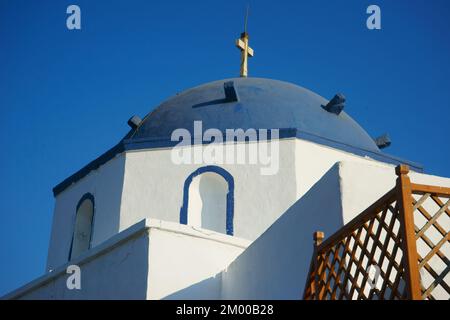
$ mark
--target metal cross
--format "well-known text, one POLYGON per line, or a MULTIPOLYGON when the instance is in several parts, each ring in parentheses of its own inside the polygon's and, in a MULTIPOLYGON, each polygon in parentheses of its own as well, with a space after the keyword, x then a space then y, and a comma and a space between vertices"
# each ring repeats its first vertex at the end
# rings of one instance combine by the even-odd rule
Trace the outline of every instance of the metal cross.
POLYGON ((240 76, 243 77, 247 77, 248 75, 248 57, 253 57, 254 53, 253 49, 249 46, 249 36, 247 32, 243 32, 241 35, 241 38, 236 40, 236 45, 241 51, 241 57, 240 76))

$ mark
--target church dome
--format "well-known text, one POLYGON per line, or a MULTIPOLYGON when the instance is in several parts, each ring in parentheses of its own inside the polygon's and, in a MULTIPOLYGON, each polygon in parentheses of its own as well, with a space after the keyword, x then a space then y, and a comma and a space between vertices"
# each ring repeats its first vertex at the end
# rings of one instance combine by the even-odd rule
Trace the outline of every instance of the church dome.
POLYGON ((280 129, 280 138, 298 138, 380 161, 395 164, 406 163, 414 170, 421 172, 424 168, 419 164, 382 153, 374 141, 361 126, 343 111, 338 114, 332 112, 338 109, 339 101, 328 111, 323 109, 330 101, 302 87, 282 81, 259 78, 247 78, 243 77, 215 81, 189 89, 168 99, 141 120, 137 117, 132 117, 128 123, 132 128, 120 142, 53 188, 55 196, 72 184, 124 151, 170 147, 176 145, 180 141, 171 141, 171 134, 177 129, 187 129, 194 138, 194 121, 202 121, 202 131, 212 128, 221 130, 225 135, 226 129, 280 129))
POLYGON ((233 78, 212 82, 187 90, 168 99, 146 116, 130 137, 130 141, 168 139, 176 128, 185 128, 193 134, 194 121, 202 121, 203 131, 213 127, 225 133, 226 129, 295 129, 300 138, 304 135, 333 143, 337 143, 370 151, 379 152, 378 148, 373 140, 361 126, 343 111, 339 115, 325 110, 322 106, 326 105, 329 101, 311 91, 296 85, 281 81, 259 78, 233 78), (231 84, 231 99, 225 93, 224 87, 226 83, 231 84), (237 99, 233 99, 234 91, 237 95, 237 99))

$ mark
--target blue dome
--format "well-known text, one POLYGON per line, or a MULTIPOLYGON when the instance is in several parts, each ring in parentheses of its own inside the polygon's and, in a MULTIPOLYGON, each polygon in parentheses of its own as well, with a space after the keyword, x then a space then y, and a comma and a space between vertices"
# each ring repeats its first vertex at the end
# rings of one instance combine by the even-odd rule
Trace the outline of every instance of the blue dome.
POLYGON ((56 186, 53 190, 55 196, 77 181, 122 152, 129 150, 168 147, 176 145, 170 138, 174 130, 184 128, 190 131, 192 136, 194 121, 202 121, 202 131, 212 128, 220 129, 224 134, 226 129, 280 129, 280 137, 292 137, 296 137, 396 165, 403 163, 409 164, 415 171, 422 172, 423 167, 418 164, 382 153, 366 131, 343 111, 338 115, 321 108, 330 101, 306 89, 290 83, 275 80, 258 78, 234 78, 208 83, 182 92, 164 102, 141 121, 130 121, 133 128, 120 142, 56 186))
POLYGON ((202 121, 203 129, 216 128, 220 130, 241 128, 245 130, 250 128, 259 129, 296 129, 299 135, 303 134, 320 138, 321 140, 334 142, 370 151, 379 152, 378 148, 373 140, 362 127, 343 111, 338 115, 324 110, 321 106, 327 104, 328 100, 302 87, 289 83, 275 80, 259 78, 234 78, 207 83, 185 91, 167 100, 145 117, 134 133, 130 136, 131 140, 167 139, 175 129, 184 128, 188 130, 193 134, 193 127, 194 121, 202 121), (238 97, 237 101, 228 102, 225 100, 224 83, 232 81, 238 97))

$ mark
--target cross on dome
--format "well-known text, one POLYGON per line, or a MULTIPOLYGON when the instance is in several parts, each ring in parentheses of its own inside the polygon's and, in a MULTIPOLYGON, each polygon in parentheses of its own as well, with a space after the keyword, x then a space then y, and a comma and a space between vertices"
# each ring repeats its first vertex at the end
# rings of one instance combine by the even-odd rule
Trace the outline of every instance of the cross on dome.
POLYGON ((236 44, 237 48, 241 50, 241 57, 240 76, 243 77, 247 77, 248 75, 248 57, 253 57, 254 53, 253 49, 249 46, 249 35, 247 32, 248 8, 247 6, 247 12, 245 20, 244 32, 242 33, 240 38, 236 40, 236 44))

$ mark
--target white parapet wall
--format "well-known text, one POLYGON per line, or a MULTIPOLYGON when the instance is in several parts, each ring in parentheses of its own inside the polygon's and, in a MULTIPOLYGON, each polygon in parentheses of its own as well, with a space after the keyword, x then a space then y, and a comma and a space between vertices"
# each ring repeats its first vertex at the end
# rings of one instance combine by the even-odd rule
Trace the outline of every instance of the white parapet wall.
POLYGON ((196 228, 186 225, 162 221, 152 224, 150 231, 149 272, 147 299, 220 299, 221 287, 220 273, 240 254, 250 245, 250 241, 204 229, 196 228))
POLYGON ((148 262, 147 255, 149 243, 148 236, 148 226, 146 221, 142 221, 116 235, 94 248, 84 253, 77 258, 65 264, 24 286, 6 295, 2 299, 123 299, 146 299, 148 268, 148 262), (70 265, 80 266, 81 274, 81 289, 68 289, 67 282, 70 275, 66 271, 70 265))
POLYGON ((220 298, 221 281, 214 277, 227 267, 250 243, 249 241, 202 229, 195 229, 186 225, 151 219, 146 219, 132 226, 75 259, 20 288, 6 295, 1 299, 129 299, 196 298, 220 298), (81 289, 68 289, 66 283, 71 274, 65 273, 69 265, 78 265, 81 271, 81 289))

